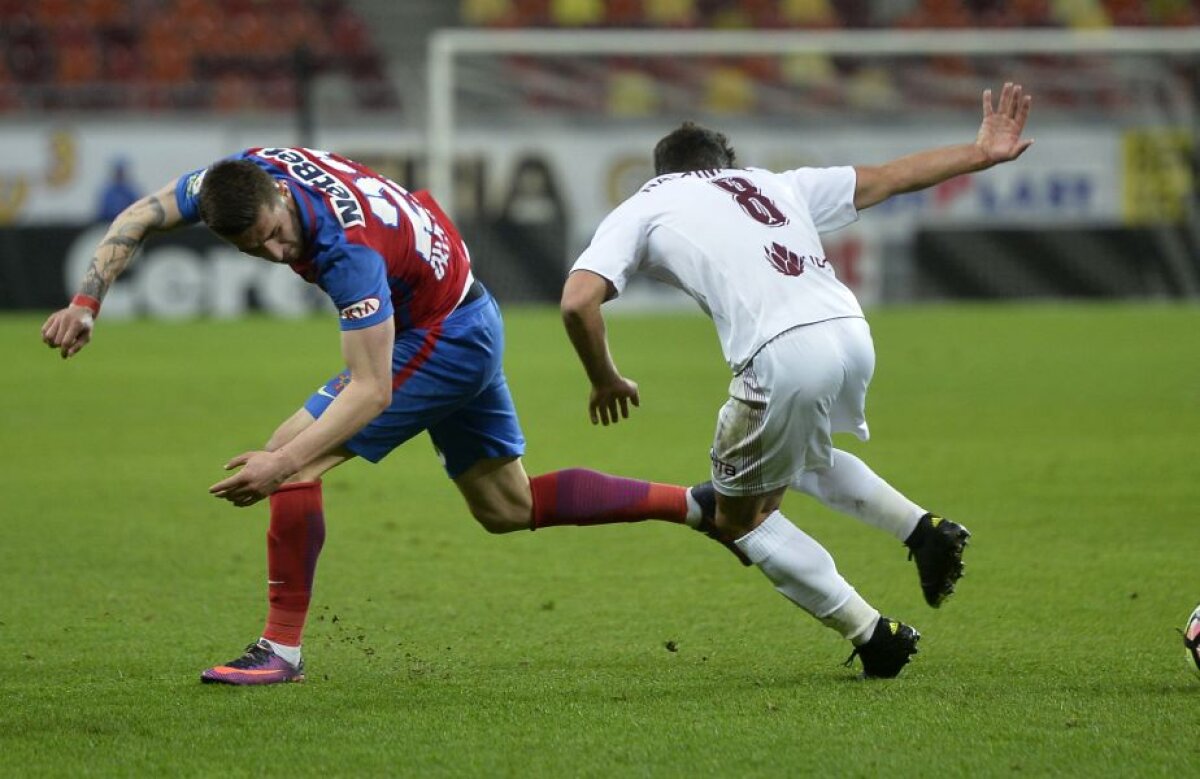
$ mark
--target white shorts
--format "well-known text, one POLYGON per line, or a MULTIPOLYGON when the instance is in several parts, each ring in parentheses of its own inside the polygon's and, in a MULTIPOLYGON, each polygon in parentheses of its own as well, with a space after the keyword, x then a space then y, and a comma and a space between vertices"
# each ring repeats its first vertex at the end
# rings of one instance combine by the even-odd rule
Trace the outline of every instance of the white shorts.
POLYGON ((865 417, 865 397, 876 364, 873 343, 866 319, 841 318, 794 328, 769 341, 730 383, 730 398, 719 411, 711 457, 713 481, 719 493, 732 496, 763 495, 788 485, 798 473, 832 467, 832 432, 851 432, 863 441, 870 437, 865 417))

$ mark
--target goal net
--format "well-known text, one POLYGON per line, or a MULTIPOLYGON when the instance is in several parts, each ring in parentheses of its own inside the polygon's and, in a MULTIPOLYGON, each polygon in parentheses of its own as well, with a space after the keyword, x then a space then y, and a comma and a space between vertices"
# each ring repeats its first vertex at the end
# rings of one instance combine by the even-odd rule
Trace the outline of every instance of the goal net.
MULTIPOLYGON (((1035 97, 1028 134, 1036 145, 1016 163, 893 199, 865 213, 856 225, 825 237, 828 256, 865 303, 957 298, 1200 297, 1200 211, 1197 194, 1200 82, 1200 36, 1193 30, 1118 29, 1088 33, 1048 30, 927 32, 443 31, 431 40, 428 57, 428 184, 466 231, 480 275, 509 298, 554 299, 568 267, 606 213, 650 178, 653 143, 686 119, 726 132, 744 165, 772 168, 878 163, 932 146, 971 141, 979 123, 982 91, 1016 81, 1035 97)), ((666 299, 659 287, 642 286, 627 297, 658 305, 666 299)))

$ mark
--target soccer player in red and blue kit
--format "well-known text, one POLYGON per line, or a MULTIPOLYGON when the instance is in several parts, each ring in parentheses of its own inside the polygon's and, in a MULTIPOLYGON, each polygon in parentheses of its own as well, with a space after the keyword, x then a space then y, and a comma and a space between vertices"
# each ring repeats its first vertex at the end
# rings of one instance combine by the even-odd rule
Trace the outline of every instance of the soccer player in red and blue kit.
MULTIPOLYGON (((268 564, 268 613, 263 636, 235 660, 203 671, 202 681, 244 685, 302 680, 301 641, 325 530, 320 477, 354 456, 377 462, 408 439, 427 430, 473 516, 492 533, 568 524, 583 525, 656 519, 701 525, 703 512, 687 489, 572 469, 529 478, 521 462, 525 443, 502 367, 504 336, 498 304, 472 274, 467 248, 451 222, 427 193, 408 191, 359 163, 331 153, 298 148, 255 148, 180 177, 125 209, 109 227, 71 304, 51 315, 42 328, 43 341, 67 359, 89 344, 104 295, 149 234, 200 221, 245 254, 286 265, 328 294, 338 310, 345 370, 336 374, 275 430, 263 450, 239 454, 224 466, 236 473, 210 487, 210 494, 244 508, 269 497, 268 564)), ((628 415, 627 398, 601 409, 606 423, 628 415)))

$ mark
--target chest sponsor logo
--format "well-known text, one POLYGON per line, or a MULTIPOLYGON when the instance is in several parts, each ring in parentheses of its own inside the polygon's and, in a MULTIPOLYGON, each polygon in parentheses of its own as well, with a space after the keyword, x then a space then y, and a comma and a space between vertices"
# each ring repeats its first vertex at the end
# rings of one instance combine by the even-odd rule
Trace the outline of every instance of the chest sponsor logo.
POLYGON ((340 311, 339 315, 341 319, 349 321, 354 321, 366 318, 377 312, 380 307, 380 300, 375 297, 369 297, 344 308, 340 311))
POLYGON ((260 150, 257 155, 282 163, 293 177, 320 192, 328 198, 333 211, 343 228, 365 225, 365 220, 362 206, 350 187, 334 176, 327 170, 293 149, 284 149, 274 148, 260 150))

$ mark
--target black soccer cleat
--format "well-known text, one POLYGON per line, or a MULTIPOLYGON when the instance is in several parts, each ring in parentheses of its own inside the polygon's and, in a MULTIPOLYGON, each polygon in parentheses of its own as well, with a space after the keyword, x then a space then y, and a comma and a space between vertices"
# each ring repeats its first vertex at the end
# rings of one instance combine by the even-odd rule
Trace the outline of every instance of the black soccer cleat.
POLYGON ((964 565, 961 557, 971 535, 966 528, 959 524, 928 512, 920 519, 916 528, 905 543, 909 550, 909 560, 915 560, 924 597, 929 606, 937 608, 954 592, 956 583, 963 575, 964 565))
POLYGON ((725 546, 745 566, 753 565, 750 559, 731 541, 724 540, 718 532, 715 524, 716 506, 716 494, 714 485, 710 480, 690 487, 691 494, 701 509, 701 519, 694 529, 705 534, 710 538, 725 546))
POLYGON ((919 632, 912 627, 881 615, 868 641, 856 647, 844 665, 851 666, 856 656, 861 660, 863 668, 862 678, 895 678, 910 661, 912 655, 918 653, 917 644, 920 638, 919 632))

